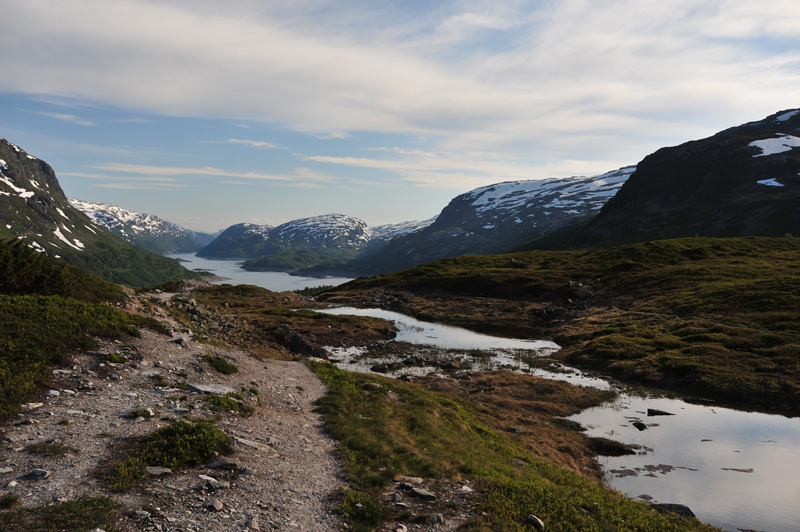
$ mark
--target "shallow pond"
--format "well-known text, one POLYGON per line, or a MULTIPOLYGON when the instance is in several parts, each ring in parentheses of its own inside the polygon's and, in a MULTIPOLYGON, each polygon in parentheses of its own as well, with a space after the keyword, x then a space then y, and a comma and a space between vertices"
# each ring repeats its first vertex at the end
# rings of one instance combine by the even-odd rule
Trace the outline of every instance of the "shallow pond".
POLYGON ((211 284, 248 284, 262 287, 274 291, 290 291, 325 285, 338 285, 352 280, 352 278, 336 277, 312 277, 296 276, 283 272, 251 272, 241 268, 242 260, 215 260, 198 257, 193 253, 179 253, 169 255, 170 258, 180 260, 183 266, 190 270, 207 271, 227 280, 217 281, 211 284))
MULTIPOLYGON (((601 436, 645 447, 640 454, 616 458, 600 458, 609 485, 632 497, 653 502, 685 504, 702 520, 729 531, 798 532, 800 526, 800 418, 743 412, 712 406, 703 406, 665 398, 644 398, 621 393, 616 401, 585 411, 571 418, 586 427, 590 436, 601 436), (660 410, 674 415, 648 416, 648 409, 660 410)), ((394 321, 399 331, 396 340, 448 350, 441 355, 469 360, 470 354, 451 351, 476 349, 492 351, 492 356, 472 365, 474 369, 506 368, 583 385, 607 389, 611 387, 607 382, 571 369, 555 373, 535 368, 525 362, 526 358, 550 354, 559 347, 553 342, 497 338, 453 327, 423 322, 398 313, 377 309, 334 308, 323 312, 374 316, 394 321)), ((367 372, 373 364, 391 360, 378 358, 363 359, 364 349, 331 350, 339 366, 347 370, 367 372)), ((390 375, 430 373, 438 368, 405 368, 390 375)))

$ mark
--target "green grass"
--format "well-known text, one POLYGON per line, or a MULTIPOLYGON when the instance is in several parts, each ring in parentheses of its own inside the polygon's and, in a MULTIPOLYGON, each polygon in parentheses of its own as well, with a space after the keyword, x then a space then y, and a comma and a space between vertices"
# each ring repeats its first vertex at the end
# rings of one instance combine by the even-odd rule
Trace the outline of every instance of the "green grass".
POLYGON ((571 309, 573 317, 565 323, 540 322, 536 325, 566 348, 559 355, 575 365, 601 370, 632 383, 643 382, 683 393, 700 394, 742 406, 758 405, 800 414, 796 398, 800 390, 800 248, 800 238, 695 238, 649 242, 606 249, 567 251, 528 251, 499 256, 462 257, 425 264, 408 270, 354 281, 333 290, 333 294, 349 290, 368 291, 378 289, 429 295, 443 301, 439 311, 427 311, 431 319, 491 330, 492 316, 466 312, 456 313, 449 306, 451 296, 513 300, 515 305, 536 303, 571 309), (589 285, 595 297, 581 300, 570 286, 570 281, 589 285), (511 258, 526 261, 531 267, 523 269, 502 267, 511 258))
POLYGON ((182 420, 162 428, 152 433, 143 440, 136 443, 126 457, 122 458, 113 465, 106 477, 107 485, 114 491, 125 491, 135 486, 138 481, 146 476, 146 466, 158 466, 179 469, 206 463, 221 454, 228 454, 232 452, 232 445, 230 439, 224 432, 207 422, 191 422, 182 420))
POLYGON ((0 295, 0 419, 6 419, 16 414, 21 404, 26 401, 34 391, 45 384, 52 367, 62 362, 67 353, 80 349, 93 349, 99 345, 95 337, 114 339, 140 335, 137 326, 148 326, 160 330, 162 326, 153 320, 128 314, 109 306, 83 302, 58 296, 14 295, 0 295))
POLYGON ((99 527, 106 529, 119 505, 111 498, 104 496, 98 496, 92 498, 82 499, 40 507, 26 508, 0 512, 0 528, 5 532, 84 532, 99 527))
POLYGON ((78 453, 81 451, 73 447, 62 444, 50 442, 43 442, 29 445, 24 448, 24 452, 50 457, 54 457, 72 453, 78 453))
POLYGON ((252 406, 248 404, 240 394, 233 393, 229 393, 224 395, 210 394, 203 396, 202 400, 211 411, 220 413, 225 412, 233 412, 241 415, 248 416, 252 414, 254 410, 252 406))
POLYGON ((239 372, 238 367, 221 357, 211 354, 204 354, 199 356, 213 368, 220 373, 227 375, 233 374, 239 372))
POLYGON ((331 433, 340 443, 348 471, 351 490, 345 492, 341 511, 351 529, 359 531, 380 530, 382 523, 397 517, 393 510, 382 506, 374 494, 398 474, 437 479, 467 479, 487 496, 479 509, 483 515, 469 524, 472 531, 521 531, 530 529, 523 523, 528 515, 535 514, 544 520, 548 531, 696 531, 717 529, 699 522, 661 516, 642 503, 636 502, 579 475, 540 458, 509 435, 491 429, 467 403, 408 384, 375 376, 347 373, 327 363, 314 363, 310 366, 322 379, 330 392, 320 400, 318 409, 331 433), (363 388, 367 382, 379 382, 382 386, 367 392, 363 388), (522 468, 520 460, 530 465, 522 468), (356 504, 361 504, 361 511, 356 511, 356 504))

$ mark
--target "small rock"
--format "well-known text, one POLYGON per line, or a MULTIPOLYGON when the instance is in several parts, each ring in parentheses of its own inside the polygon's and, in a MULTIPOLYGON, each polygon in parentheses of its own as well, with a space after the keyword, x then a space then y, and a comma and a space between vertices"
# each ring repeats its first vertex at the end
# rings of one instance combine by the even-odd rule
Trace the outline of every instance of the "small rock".
POLYGON ((206 475, 199 475, 199 478, 204 481, 204 485, 209 488, 215 491, 222 489, 230 489, 230 483, 226 481, 222 481, 206 475))
POLYGON ((217 498, 214 498, 206 500, 205 507, 211 511, 215 511, 218 512, 223 510, 224 506, 223 502, 217 498))
POLYGON ((252 514, 254 515, 249 515, 247 521, 247 527, 251 530, 260 530, 260 526, 259 522, 258 515, 252 514))
POLYGON ((463 486, 458 490, 462 493, 472 493, 473 491, 473 489, 468 486, 463 486))
POLYGON ((134 512, 134 518, 139 519, 148 519, 151 515, 151 513, 142 509, 139 509, 134 512))
POLYGON ((671 416, 675 414, 668 412, 661 410, 648 408, 647 411, 647 416, 671 416))
POLYGON ((445 519, 442 513, 435 513, 430 515, 430 519, 431 519, 433 523, 443 524, 445 523, 445 519))
POLYGON ((647 425, 644 423, 640 421, 635 421, 631 424, 640 431, 643 431, 647 429, 647 425))
POLYGON ((49 471, 42 469, 36 468, 31 471, 20 478, 24 480, 41 480, 49 478, 51 474, 49 471))
POLYGON ((6 474, 13 473, 13 468, 9 467, 2 467, 4 468, 0 468, 0 474, 6 474))
POLYGON ((44 391, 44 396, 47 397, 56 397, 60 396, 60 392, 56 390, 49 390, 45 392, 44 391))
POLYGON ((189 392, 224 395, 230 393, 235 393, 236 389, 225 385, 213 384, 187 383, 189 392))
POLYGON ((165 467, 149 466, 146 469, 147 473, 152 476, 159 476, 172 474, 171 469, 165 467))
POLYGON ((247 467, 243 467, 238 471, 240 475, 249 476, 255 476, 255 471, 252 469, 247 467))
POLYGON ((69 415, 82 416, 86 413, 80 410, 66 410, 65 414, 69 415))
POLYGON ((177 344, 181 346, 181 347, 188 348, 189 346, 188 342, 183 338, 178 338, 176 339, 168 340, 168 342, 177 344))
POLYGON ((537 530, 544 530, 544 524, 541 519, 534 515, 529 515, 526 519, 526 524, 533 526, 537 530))
POLYGON ((9 482, 3 487, 10 489, 15 487, 19 484, 15 481, 13 480, 9 482))
POLYGON ((208 464, 207 467, 211 469, 236 470, 240 468, 241 464, 239 459, 235 458, 231 458, 221 457, 208 464))
POLYGON ((436 500, 436 495, 432 492, 422 488, 414 488, 411 490, 414 495, 423 500, 432 501, 436 500))
POLYGON ((30 410, 38 408, 44 406, 44 403, 26 403, 21 405, 23 410, 30 410))
POLYGON ((394 532, 407 532, 407 530, 408 530, 406 526, 402 524, 398 524, 391 530, 394 532))

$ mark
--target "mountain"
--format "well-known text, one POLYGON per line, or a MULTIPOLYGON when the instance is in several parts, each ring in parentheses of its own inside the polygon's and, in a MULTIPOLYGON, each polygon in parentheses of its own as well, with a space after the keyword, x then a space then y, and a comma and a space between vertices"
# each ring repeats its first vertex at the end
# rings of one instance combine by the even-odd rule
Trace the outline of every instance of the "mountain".
POLYGON ((121 239, 105 229, 95 224, 85 215, 69 203, 52 168, 46 163, 4 139, 0 139, 0 239, 19 239, 32 248, 51 257, 79 267, 107 281, 134 286, 153 286, 173 279, 196 278, 197 274, 188 271, 176 261, 147 252, 121 239))
POLYGON ((393 238, 398 237, 421 230, 430 225, 437 219, 435 217, 422 221, 410 221, 393 224, 388 224, 377 226, 371 228, 371 237, 364 251, 365 255, 375 253, 384 248, 393 238))
POLYGON ((213 241, 214 237, 208 234, 191 231, 180 226, 152 215, 129 210, 117 206, 100 203, 96 203, 70 198, 68 202, 91 218, 95 223, 104 227, 123 239, 151 252, 163 255, 171 253, 182 253, 194 252, 213 241))
POLYGON ((372 235, 365 222, 356 218, 339 214, 330 214, 293 220, 276 227, 267 225, 239 224, 230 227, 212 242, 197 253, 199 257, 233 259, 239 258, 252 259, 245 262, 243 268, 253 270, 262 270, 306 267, 329 261, 341 261, 354 258, 364 250, 372 235))
POLYGON ((544 239, 534 245, 545 248, 607 246, 669 238, 688 237, 784 236, 788 234, 800 235, 800 141, 800 110, 788 110, 773 114, 762 120, 727 129, 707 138, 661 149, 646 157, 638 164, 635 172, 595 218, 568 234, 559 235, 559 239, 544 239))
POLYGON ((565 226, 584 220, 596 214, 607 201, 615 195, 636 168, 632 166, 592 177, 576 177, 504 182, 476 189, 454 198, 431 224, 419 230, 393 239, 374 255, 362 257, 349 265, 352 270, 367 273, 394 271, 437 259, 469 254, 486 254, 506 252, 565 226))

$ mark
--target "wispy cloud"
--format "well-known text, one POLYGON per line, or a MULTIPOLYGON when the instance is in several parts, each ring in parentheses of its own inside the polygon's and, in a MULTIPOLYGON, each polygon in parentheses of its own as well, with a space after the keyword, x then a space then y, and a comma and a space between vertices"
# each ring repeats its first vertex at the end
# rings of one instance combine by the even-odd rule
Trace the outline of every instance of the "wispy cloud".
POLYGON ((346 132, 340 131, 335 131, 327 134, 317 135, 316 138, 323 140, 343 139, 352 138, 352 135, 346 132))
POLYGON ((240 139, 228 139, 226 142, 230 144, 239 144, 249 146, 253 148, 273 149, 277 149, 280 147, 275 144, 271 142, 265 141, 260 141, 240 139))
POLYGON ((84 126, 93 126, 96 124, 91 121, 72 114, 51 112, 39 111, 36 114, 49 117, 58 120, 73 123, 84 126))

